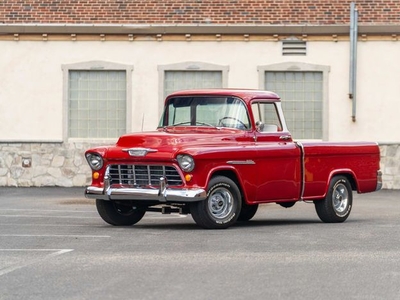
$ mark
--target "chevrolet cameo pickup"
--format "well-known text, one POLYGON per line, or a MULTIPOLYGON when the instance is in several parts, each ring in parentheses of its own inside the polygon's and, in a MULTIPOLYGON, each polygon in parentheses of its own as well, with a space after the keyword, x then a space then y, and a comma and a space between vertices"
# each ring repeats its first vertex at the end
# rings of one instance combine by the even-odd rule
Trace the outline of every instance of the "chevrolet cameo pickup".
POLYGON ((132 225, 140 221, 148 210, 165 213, 191 214, 195 222, 203 228, 216 229, 227 228, 238 221, 248 221, 256 214, 259 204, 276 203, 287 208, 299 201, 314 203, 317 214, 322 221, 330 223, 343 222, 348 218, 352 208, 352 192, 365 193, 379 190, 382 186, 379 148, 376 143, 364 142, 340 143, 336 142, 294 141, 286 125, 279 95, 268 91, 229 89, 177 91, 166 98, 164 110, 157 131, 122 135, 114 146, 93 148, 86 151, 85 156, 92 170, 92 184, 85 189, 85 196, 96 200, 96 206, 99 214, 104 221, 112 225, 132 225))

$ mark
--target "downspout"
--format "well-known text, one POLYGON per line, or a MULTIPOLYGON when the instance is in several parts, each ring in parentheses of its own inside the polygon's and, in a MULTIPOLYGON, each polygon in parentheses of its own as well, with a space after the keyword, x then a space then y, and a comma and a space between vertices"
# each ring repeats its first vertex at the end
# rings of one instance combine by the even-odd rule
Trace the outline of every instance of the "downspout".
POLYGON ((356 123, 356 109, 357 99, 356 95, 357 63, 357 50, 358 28, 358 11, 356 10, 354 1, 353 3, 352 1, 350 9, 350 72, 349 81, 350 79, 349 86, 349 97, 352 101, 352 121, 356 123))

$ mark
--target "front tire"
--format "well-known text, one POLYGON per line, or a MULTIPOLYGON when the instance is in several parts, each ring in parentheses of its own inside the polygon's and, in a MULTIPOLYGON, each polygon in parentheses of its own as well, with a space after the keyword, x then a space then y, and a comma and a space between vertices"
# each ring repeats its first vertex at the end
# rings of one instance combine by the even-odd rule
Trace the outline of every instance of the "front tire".
POLYGON ((314 201, 317 214, 322 221, 328 223, 336 223, 343 222, 347 219, 350 214, 352 206, 352 191, 351 184, 345 176, 334 176, 331 181, 328 192, 324 200, 314 201))
POLYGON ((103 220, 109 224, 117 226, 128 226, 133 225, 140 221, 144 216, 146 211, 142 208, 129 205, 123 205, 118 203, 114 201, 109 201, 97 199, 96 202, 96 207, 99 214, 103 220))
POLYGON ((191 204, 190 211, 195 222, 200 226, 206 229, 224 229, 234 224, 238 218, 242 203, 240 191, 236 184, 229 178, 222 176, 216 176, 209 181, 208 188, 207 197, 205 200, 197 202, 191 204))

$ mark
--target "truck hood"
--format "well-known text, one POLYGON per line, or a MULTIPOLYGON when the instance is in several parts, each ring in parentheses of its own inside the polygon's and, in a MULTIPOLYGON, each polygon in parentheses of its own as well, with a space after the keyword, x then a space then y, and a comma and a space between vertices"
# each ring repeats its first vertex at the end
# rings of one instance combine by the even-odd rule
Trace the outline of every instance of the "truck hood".
POLYGON ((109 157, 114 159, 143 160, 162 160, 175 158, 176 153, 180 151, 184 151, 193 155, 200 151, 204 151, 204 147, 209 148, 218 145, 219 148, 223 145, 229 146, 236 145, 247 138, 250 132, 229 128, 188 127, 180 126, 161 129, 154 131, 122 135, 114 147, 108 147, 104 154, 105 157, 109 157), (134 148, 143 148, 150 150, 143 157, 129 155, 129 149, 134 148))

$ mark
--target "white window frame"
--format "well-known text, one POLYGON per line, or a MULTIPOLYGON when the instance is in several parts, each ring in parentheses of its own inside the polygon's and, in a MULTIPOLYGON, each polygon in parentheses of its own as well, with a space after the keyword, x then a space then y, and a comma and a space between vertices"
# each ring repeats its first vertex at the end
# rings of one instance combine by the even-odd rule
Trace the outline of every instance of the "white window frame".
POLYGON ((220 65, 208 63, 192 61, 187 62, 175 63, 176 64, 158 65, 159 83, 159 116, 162 114, 164 106, 164 94, 165 72, 168 71, 216 71, 222 73, 222 87, 224 88, 228 87, 228 78, 229 66, 220 65))
POLYGON ((323 78, 323 88, 322 111, 322 140, 328 140, 329 134, 329 76, 330 68, 329 66, 313 64, 298 62, 286 62, 282 63, 259 66, 257 67, 259 80, 259 88, 265 90, 265 73, 270 71, 273 72, 279 71, 298 72, 308 72, 312 71, 317 72, 322 72, 323 78))
POLYGON ((132 127, 132 78, 133 66, 124 64, 102 61, 90 61, 86 62, 82 62, 62 65, 63 77, 63 141, 92 141, 100 142, 102 141, 107 142, 111 140, 113 141, 119 137, 111 138, 72 138, 68 136, 69 128, 69 99, 68 95, 69 89, 69 71, 125 71, 126 73, 126 121, 126 130, 130 131, 132 127))

